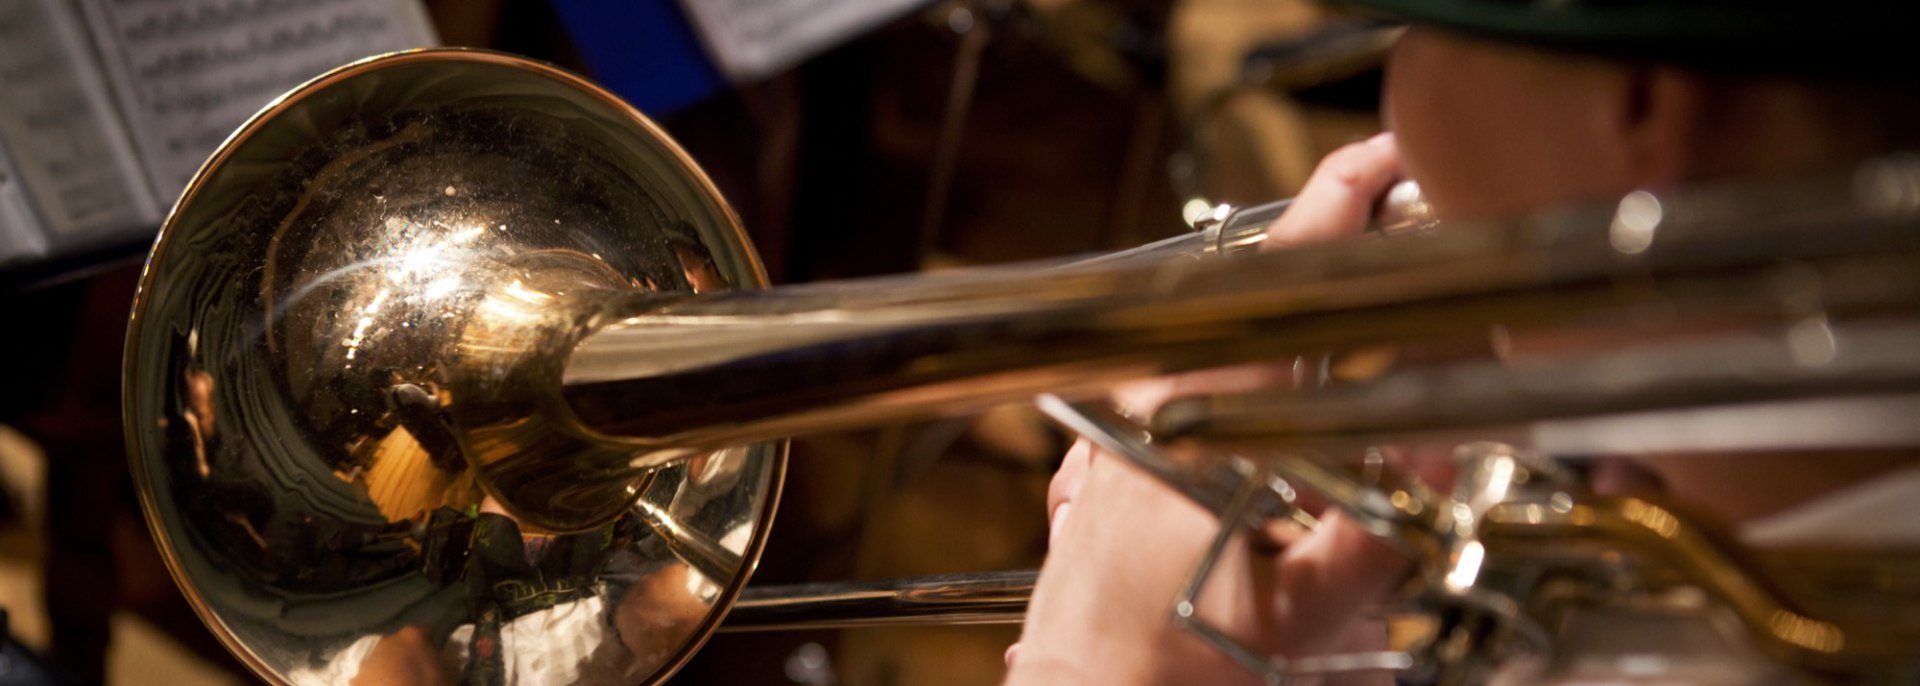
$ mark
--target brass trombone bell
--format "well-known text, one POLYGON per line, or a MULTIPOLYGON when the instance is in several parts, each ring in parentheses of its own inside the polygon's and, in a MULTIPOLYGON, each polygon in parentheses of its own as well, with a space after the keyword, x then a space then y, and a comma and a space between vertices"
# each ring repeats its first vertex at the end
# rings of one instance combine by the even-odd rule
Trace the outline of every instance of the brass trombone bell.
POLYGON ((264 679, 292 683, 346 682, 376 651, 448 645, 445 662, 554 681, 651 683, 674 671, 705 640, 743 585, 765 541, 786 459, 781 440, 725 446, 676 463, 553 487, 554 458, 597 470, 635 459, 636 450, 582 424, 557 393, 565 359, 541 353, 563 349, 626 298, 665 303, 696 293, 766 287, 766 277, 735 216, 703 173, 649 120, 599 87, 548 65, 478 50, 427 50, 373 58, 334 70, 279 98, 242 126, 198 172, 162 228, 136 299, 127 346, 125 408, 137 487, 162 553, 195 609, 226 645, 264 679), (522 506, 513 479, 538 481, 547 509, 522 506), (536 651, 564 668, 529 672, 536 651), (697 538, 706 556, 670 549, 697 538))

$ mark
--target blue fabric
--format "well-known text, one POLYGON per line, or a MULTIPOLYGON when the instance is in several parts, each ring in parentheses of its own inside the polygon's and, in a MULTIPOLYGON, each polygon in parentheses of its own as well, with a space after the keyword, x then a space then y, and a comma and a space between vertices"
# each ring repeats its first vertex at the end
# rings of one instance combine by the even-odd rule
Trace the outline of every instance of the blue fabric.
POLYGON ((727 83, 700 44, 693 27, 675 0, 555 0, 554 6, 595 79, 649 115, 666 115, 719 92, 727 83))

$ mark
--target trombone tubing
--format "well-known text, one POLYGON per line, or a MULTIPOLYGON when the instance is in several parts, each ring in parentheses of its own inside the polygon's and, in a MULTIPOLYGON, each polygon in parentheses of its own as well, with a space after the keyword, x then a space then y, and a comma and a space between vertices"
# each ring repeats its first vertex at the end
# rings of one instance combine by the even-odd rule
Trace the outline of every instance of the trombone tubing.
POLYGON ((1783 324, 1805 315, 1805 293, 1778 287, 1783 282, 1841 283, 1818 294, 1832 315, 1910 310, 1920 298, 1913 213, 1872 213, 1831 221, 1779 216, 1739 222, 1739 243, 1730 245, 1725 218, 1669 221, 1649 244, 1622 250, 1609 235, 1610 214, 1602 211, 1385 239, 1361 238, 1318 247, 1205 261, 1183 260, 1078 269, 995 268, 695 296, 662 302, 657 295, 611 293, 586 337, 568 353, 561 393, 575 416, 590 430, 637 448, 603 474, 634 474, 705 449, 941 413, 961 412, 1052 391, 1069 397, 1133 378, 1369 344, 1485 335, 1494 326, 1558 325, 1586 315, 1626 319, 1653 308, 1682 315, 1709 311, 1721 319, 1783 324))

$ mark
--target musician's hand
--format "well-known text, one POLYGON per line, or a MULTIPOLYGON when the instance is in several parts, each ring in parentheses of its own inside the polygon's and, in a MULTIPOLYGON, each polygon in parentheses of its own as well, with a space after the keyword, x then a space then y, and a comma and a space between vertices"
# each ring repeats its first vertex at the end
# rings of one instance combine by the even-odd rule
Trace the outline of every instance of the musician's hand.
MULTIPOLYGON (((1368 139, 1342 147, 1321 161, 1287 211, 1270 226, 1262 250, 1279 249, 1360 234, 1368 226, 1374 205, 1402 175, 1400 155, 1392 133, 1382 133, 1368 139)), ((1290 371, 1269 365, 1248 365, 1133 383, 1115 391, 1115 399, 1123 413, 1143 419, 1167 399, 1180 392, 1233 392, 1273 386, 1290 378, 1290 371)), ((1089 452, 1079 443, 1067 455, 1051 483, 1048 496, 1048 515, 1056 531, 1073 493, 1077 492, 1088 463, 1089 452)))
MULTIPOLYGON (((1255 675, 1173 623, 1172 607, 1177 591, 1199 561, 1218 526, 1214 516, 1118 457, 1080 448, 1089 458, 1070 516, 1057 518, 1052 548, 1031 601, 1022 638, 1010 659, 1009 683, 1199 683, 1218 684, 1259 683, 1255 675)), ((1250 546, 1242 533, 1219 560, 1197 605, 1199 617, 1269 654, 1304 655, 1384 648, 1384 633, 1378 625, 1360 621, 1371 605, 1387 597, 1408 572, 1409 561, 1336 513, 1329 512, 1316 530, 1274 555, 1266 546, 1250 546)), ((1342 683, 1390 684, 1387 674, 1372 673, 1342 683)))
POLYGON ((1403 175, 1399 150, 1392 133, 1382 133, 1364 141, 1347 145, 1330 154, 1320 162, 1290 206, 1268 229, 1268 238, 1262 245, 1263 250, 1280 249, 1360 234, 1369 224, 1376 204, 1403 175))
MULTIPOLYGON (((1023 640, 1008 650, 1009 682, 1229 682, 1254 678, 1192 635, 1174 628, 1171 612, 1172 598, 1218 526, 1209 513, 1114 456, 1102 456, 1082 442, 1070 450, 1048 493, 1053 545, 1028 614, 1023 640)), ((1242 540, 1231 545, 1201 600, 1200 615, 1241 639, 1270 651, 1294 655, 1378 647, 1379 630, 1355 623, 1371 602, 1385 596, 1407 573, 1409 562, 1336 514, 1328 514, 1320 528, 1275 557, 1251 551, 1242 540)), ((1374 202, 1400 177, 1399 156, 1390 133, 1340 149, 1321 163, 1289 210, 1269 230, 1268 248, 1292 246, 1360 233, 1370 221, 1374 202)), ((1291 370, 1270 366, 1252 366, 1145 382, 1116 394, 1124 412, 1143 417, 1177 391, 1233 392, 1285 383, 1291 370)))

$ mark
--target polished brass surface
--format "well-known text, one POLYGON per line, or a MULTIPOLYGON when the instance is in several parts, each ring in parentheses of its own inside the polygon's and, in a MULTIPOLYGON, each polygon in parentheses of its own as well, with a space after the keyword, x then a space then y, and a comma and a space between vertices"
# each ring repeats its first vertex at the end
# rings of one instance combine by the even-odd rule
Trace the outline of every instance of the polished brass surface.
POLYGON ((591 294, 615 291, 665 299, 698 292, 765 286, 764 276, 730 209, 679 149, 633 109, 591 84, 545 65, 491 53, 442 50, 398 54, 343 67, 289 93, 246 124, 197 175, 162 230, 140 288, 127 347, 126 416, 143 503, 173 571, 208 624, 263 678, 299 683, 342 682, 412 651, 450 680, 493 673, 524 683, 649 682, 672 672, 706 638, 753 567, 772 514, 785 454, 782 442, 730 446, 646 475, 544 493, 558 504, 592 501, 592 519, 555 522, 501 501, 487 474, 510 455, 562 460, 609 448, 577 427, 558 396, 558 361, 528 354, 581 328, 591 294), (691 566, 657 535, 663 520, 725 552, 691 566))
MULTIPOLYGON (((1913 393, 1920 382, 1911 354, 1920 302, 1920 165, 1901 159, 1810 180, 1632 195, 1616 203, 1477 227, 1366 236, 1322 247, 1243 255, 1282 205, 1222 220, 1197 251, 1232 259, 1121 259, 1093 265, 1052 263, 762 290, 766 280, 733 214, 698 169, 655 126, 601 89, 548 66, 487 52, 439 49, 349 64, 287 95, 244 126, 199 173, 162 229, 135 305, 126 365, 126 416, 143 503, 175 575, 214 631, 265 678, 306 684, 379 677, 396 664, 427 664, 446 680, 500 676, 521 683, 656 681, 670 674, 718 625, 757 561, 777 499, 787 435, 959 412, 1046 392, 1048 412, 1217 511, 1313 523, 1291 507, 1296 486, 1331 502, 1423 565, 1415 586, 1474 650, 1437 644, 1420 657, 1453 667, 1554 650, 1555 618, 1648 606, 1730 618, 1787 665, 1886 675, 1917 661, 1905 625, 1802 612, 1666 509, 1642 500, 1602 499, 1525 447, 1458 439, 1462 480, 1450 494, 1331 464, 1326 455, 1437 431, 1505 431, 1531 420, 1772 399, 1913 393), (1115 381, 1269 359, 1293 365, 1297 392, 1176 400, 1140 428, 1084 403, 1115 381), (1429 356, 1364 374, 1345 369, 1346 353, 1384 350, 1429 356), (1510 349, 1528 338, 1592 341, 1547 355, 1510 349), (1713 602, 1666 604, 1659 594, 1690 588, 1713 602)), ((778 626, 887 623, 903 618, 1004 619, 1020 605, 1030 578, 1019 575, 784 589, 754 595, 743 618, 778 626)))

